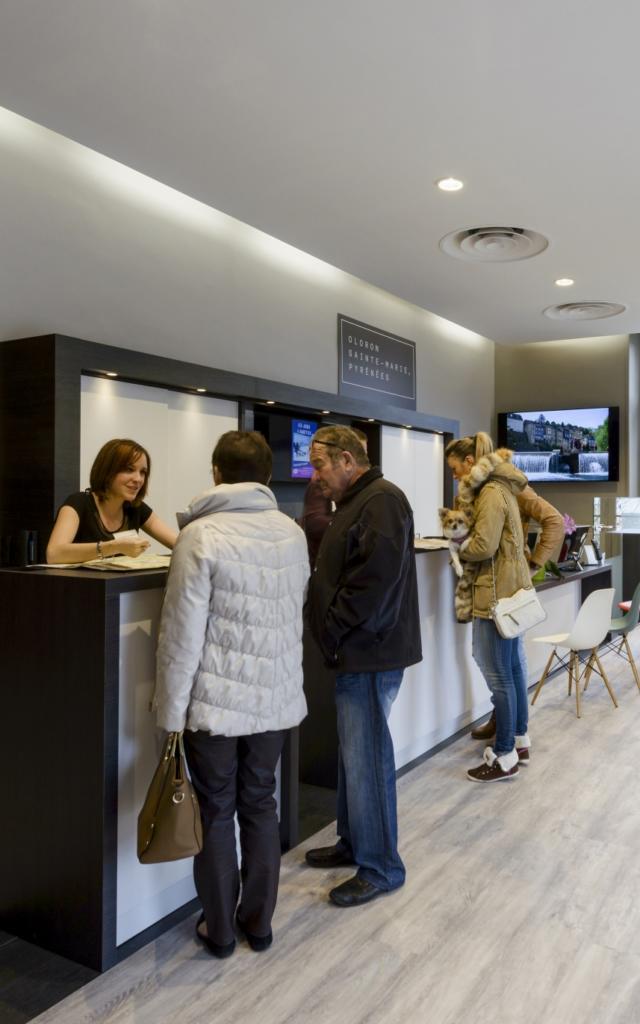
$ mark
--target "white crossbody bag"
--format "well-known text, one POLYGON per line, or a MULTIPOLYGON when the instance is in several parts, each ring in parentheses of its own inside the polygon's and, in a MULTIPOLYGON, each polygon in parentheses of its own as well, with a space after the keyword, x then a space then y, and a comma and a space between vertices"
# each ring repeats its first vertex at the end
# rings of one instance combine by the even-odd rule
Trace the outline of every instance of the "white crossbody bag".
MULTIPOLYGON (((500 636, 506 639, 511 639, 521 635, 529 629, 546 619, 547 614, 529 580, 527 581, 529 585, 518 590, 510 597, 497 599, 494 559, 493 556, 491 560, 492 570, 493 594, 494 599, 491 609, 491 614, 500 636)), ((510 509, 504 493, 502 493, 514 538, 517 536, 514 528, 510 509)))

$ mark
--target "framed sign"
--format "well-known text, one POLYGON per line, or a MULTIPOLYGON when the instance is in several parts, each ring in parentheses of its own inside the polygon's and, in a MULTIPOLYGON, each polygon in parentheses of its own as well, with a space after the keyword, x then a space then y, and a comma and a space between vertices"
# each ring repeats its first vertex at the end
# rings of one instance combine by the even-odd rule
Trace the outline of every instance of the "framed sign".
POLYGON ((383 397, 389 404, 416 410, 416 343, 339 314, 338 319, 339 375, 338 393, 363 398, 383 397))

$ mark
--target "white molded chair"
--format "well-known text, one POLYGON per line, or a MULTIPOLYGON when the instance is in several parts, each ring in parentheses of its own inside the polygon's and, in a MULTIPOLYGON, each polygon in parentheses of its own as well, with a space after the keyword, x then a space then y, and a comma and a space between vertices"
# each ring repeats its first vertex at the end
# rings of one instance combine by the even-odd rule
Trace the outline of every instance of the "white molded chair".
POLYGON ((538 683, 532 701, 534 705, 545 682, 555 657, 562 667, 568 667, 568 694, 571 695, 572 685, 575 684, 577 718, 581 717, 580 684, 585 677, 585 689, 591 675, 595 671, 601 676, 615 707, 619 707, 616 698, 602 666, 598 653, 598 648, 604 639, 611 626, 611 613, 615 590, 610 588, 593 591, 583 603, 570 633, 558 634, 532 638, 534 642, 551 644, 554 648, 538 683), (569 652, 568 658, 561 658, 556 652, 559 647, 569 652), (589 652, 586 661, 579 656, 579 652, 589 652), (584 662, 584 668, 580 672, 580 667, 584 662))

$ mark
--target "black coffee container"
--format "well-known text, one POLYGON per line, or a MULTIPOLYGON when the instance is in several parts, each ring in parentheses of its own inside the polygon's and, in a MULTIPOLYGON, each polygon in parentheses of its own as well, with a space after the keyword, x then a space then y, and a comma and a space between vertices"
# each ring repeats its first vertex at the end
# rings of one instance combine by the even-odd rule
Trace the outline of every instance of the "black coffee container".
POLYGON ((38 561, 38 533, 34 530, 21 530, 14 538, 14 549, 15 559, 14 564, 21 566, 25 566, 33 564, 38 561))

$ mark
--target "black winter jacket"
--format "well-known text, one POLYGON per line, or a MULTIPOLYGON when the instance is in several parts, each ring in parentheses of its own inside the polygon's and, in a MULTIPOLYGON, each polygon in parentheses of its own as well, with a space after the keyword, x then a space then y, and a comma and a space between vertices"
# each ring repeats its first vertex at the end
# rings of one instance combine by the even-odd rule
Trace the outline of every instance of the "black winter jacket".
POLYGON ((402 490, 383 479, 380 469, 371 468, 349 488, 338 504, 336 513, 322 540, 310 584, 306 607, 307 622, 328 664, 339 673, 385 671, 407 667, 422 659, 414 546, 414 527, 412 510, 402 490))

